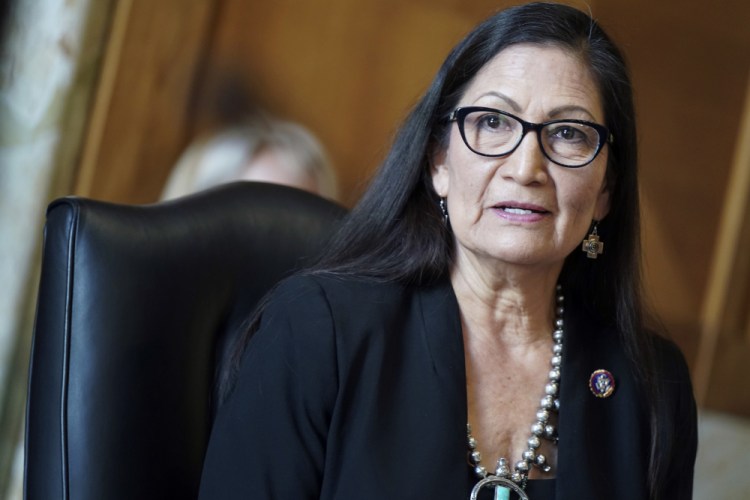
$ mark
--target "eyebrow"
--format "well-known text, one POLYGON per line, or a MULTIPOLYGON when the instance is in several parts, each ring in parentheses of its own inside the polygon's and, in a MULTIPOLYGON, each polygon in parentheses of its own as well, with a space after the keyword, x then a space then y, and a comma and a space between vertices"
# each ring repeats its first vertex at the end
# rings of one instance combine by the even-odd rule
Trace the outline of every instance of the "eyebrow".
POLYGON ((574 112, 581 112, 589 116, 592 121, 597 121, 596 119, 590 111, 584 107, 576 105, 566 105, 553 109, 549 114, 549 118, 554 118, 574 112))
MULTIPOLYGON (((591 120, 596 122, 597 120, 589 110, 583 106, 573 105, 566 105, 553 109, 548 116, 553 119, 560 117, 573 112, 580 112, 586 114, 591 120)), ((485 97, 496 97, 506 102, 512 109, 515 113, 521 113, 522 110, 519 104, 511 98, 500 92, 495 91, 491 91, 479 96, 473 103, 485 97)))
POLYGON ((496 97, 504 101, 509 104, 513 111, 517 113, 521 113, 521 108, 519 104, 511 98, 500 92, 495 91, 491 91, 486 93, 479 96, 474 102, 475 104, 479 100, 485 97, 496 97))

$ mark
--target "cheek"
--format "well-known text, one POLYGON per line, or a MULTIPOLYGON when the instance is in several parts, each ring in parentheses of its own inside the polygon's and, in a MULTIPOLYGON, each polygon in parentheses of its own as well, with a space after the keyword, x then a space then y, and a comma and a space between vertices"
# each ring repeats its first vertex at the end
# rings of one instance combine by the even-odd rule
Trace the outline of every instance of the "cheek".
POLYGON ((470 180, 467 175, 466 163, 459 150, 455 147, 453 141, 445 151, 435 157, 434 164, 432 171, 432 178, 433 186, 438 195, 449 199, 463 197, 466 190, 466 185, 470 180))
POLYGON ((594 179, 576 179, 571 182, 563 189, 558 191, 559 194, 562 190, 562 196, 559 197, 560 203, 566 208, 577 216, 585 217, 587 219, 593 218, 603 187, 603 175, 598 175, 594 179))
POLYGON ((467 150, 457 152, 451 157, 449 162, 450 166, 449 172, 453 195, 459 195, 465 199, 478 200, 484 196, 492 181, 497 168, 487 160, 480 157, 467 150))

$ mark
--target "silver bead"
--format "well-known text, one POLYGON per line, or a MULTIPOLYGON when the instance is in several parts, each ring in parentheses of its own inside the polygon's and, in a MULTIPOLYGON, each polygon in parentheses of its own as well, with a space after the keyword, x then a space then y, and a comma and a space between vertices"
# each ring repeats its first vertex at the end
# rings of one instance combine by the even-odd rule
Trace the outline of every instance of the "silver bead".
POLYGON ((519 483, 523 480, 523 476, 520 472, 516 471, 514 471, 511 476, 511 478, 515 483, 519 483))
POLYGON ((563 348, 562 344, 557 343, 559 344, 553 344, 553 353, 556 355, 560 355, 562 352, 563 348))
POLYGON ((554 396, 558 392, 558 388, 557 384, 553 383, 548 383, 545 387, 545 393, 548 395, 554 396))
POLYGON ((554 339, 557 343, 558 342, 562 341, 564 336, 564 331, 560 329, 556 329, 553 333, 553 341, 554 339))
POLYGON ((558 329, 562 329, 564 324, 564 322, 562 318, 557 318, 555 321, 555 325, 558 329))
POLYGON ((476 449, 477 443, 476 439, 472 436, 469 436, 467 442, 468 440, 468 447, 472 450, 476 449))
POLYGON ((541 436, 544 432, 544 427, 542 422, 535 422, 531 427, 531 431, 533 435, 537 436, 541 436))
POLYGON ((523 459, 528 461, 533 462, 536 460, 536 456, 537 456, 534 450, 532 449, 528 449, 524 451, 522 455, 523 459))
POLYGON ((506 458, 500 458, 497 463, 495 474, 499 477, 508 477, 510 474, 510 469, 507 462, 506 458))
POLYGON ((466 428, 467 434, 471 434, 472 430, 471 426, 468 422, 466 425, 466 428))
POLYGON ((505 467, 506 468, 498 469, 495 471, 495 475, 502 478, 508 478, 511 474, 511 472, 509 468, 505 467))
POLYGON ((475 474, 479 477, 483 478, 487 476, 487 472, 485 467, 480 465, 479 465, 474 468, 474 470, 475 474))
POLYGON ((561 365, 562 359, 560 355, 554 355, 551 359, 551 363, 553 367, 558 367, 561 365))
POLYGON ((553 402, 553 407, 556 412, 559 412, 560 408, 560 401, 559 399, 555 399, 553 402))
POLYGON ((544 431, 545 437, 549 438, 553 438, 555 436, 556 432, 554 426, 550 425, 546 425, 544 431))
POLYGON ((550 472, 551 470, 551 466, 546 463, 546 459, 547 458, 542 455, 538 455, 534 465, 544 472, 550 472))
POLYGON ((520 472, 524 473, 529 471, 529 465, 527 461, 521 460, 522 461, 518 461, 515 465, 515 469, 520 472))
POLYGON ((541 407, 548 410, 553 408, 554 406, 554 402, 555 398, 551 395, 545 395, 547 396, 543 397, 540 403, 541 407))
POLYGON ((469 456, 469 458, 472 463, 472 464, 477 465, 481 462, 481 453, 478 451, 472 451, 469 456))
POLYGON ((559 368, 553 368, 549 373, 549 379, 556 381, 560 380, 561 372, 559 368))
POLYGON ((528 446, 532 449, 536 449, 540 447, 541 443, 539 437, 535 436, 531 436, 527 441, 528 446))
POLYGON ((542 423, 544 423, 548 421, 550 415, 549 411, 545 410, 538 410, 536 414, 537 419, 542 423))
POLYGON ((558 316, 562 316, 564 313, 564 309, 562 306, 558 306, 556 309, 556 313, 558 316))

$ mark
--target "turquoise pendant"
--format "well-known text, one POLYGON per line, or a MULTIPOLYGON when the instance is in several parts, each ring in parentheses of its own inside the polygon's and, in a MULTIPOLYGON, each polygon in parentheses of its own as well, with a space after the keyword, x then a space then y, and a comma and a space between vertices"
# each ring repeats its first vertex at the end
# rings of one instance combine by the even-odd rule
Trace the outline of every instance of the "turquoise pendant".
POLYGON ((495 487, 495 500, 509 500, 510 498, 510 491, 507 487, 499 485, 495 487))
POLYGON ((530 500, 521 486, 509 479, 492 475, 489 475, 478 482, 473 488, 470 496, 470 500, 477 500, 479 492, 482 488, 489 487, 494 487, 495 500, 509 500, 511 490, 518 495, 519 500, 530 500))

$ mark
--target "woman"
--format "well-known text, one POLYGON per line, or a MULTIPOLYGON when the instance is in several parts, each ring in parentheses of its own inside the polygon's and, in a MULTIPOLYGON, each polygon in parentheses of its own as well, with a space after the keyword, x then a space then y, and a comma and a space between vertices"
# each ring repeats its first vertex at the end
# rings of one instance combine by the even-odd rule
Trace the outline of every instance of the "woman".
POLYGON ((640 293, 638 201, 634 112, 629 78, 621 54, 593 20, 573 8, 551 4, 530 4, 505 10, 481 24, 451 52, 428 91, 403 125, 382 168, 317 267, 279 285, 257 319, 234 386, 217 419, 207 454, 201 498, 439 499, 478 498, 585 499, 690 498, 696 445, 695 405, 685 362, 678 349, 646 328, 640 293))

